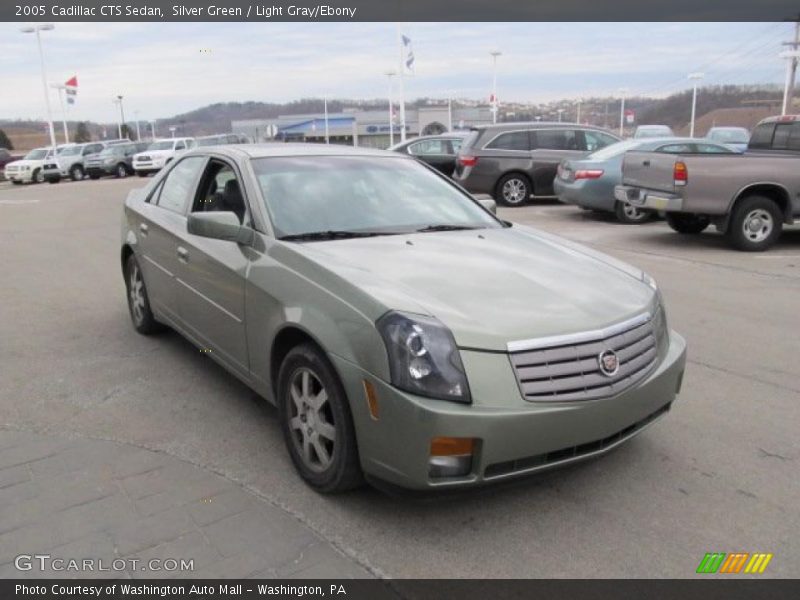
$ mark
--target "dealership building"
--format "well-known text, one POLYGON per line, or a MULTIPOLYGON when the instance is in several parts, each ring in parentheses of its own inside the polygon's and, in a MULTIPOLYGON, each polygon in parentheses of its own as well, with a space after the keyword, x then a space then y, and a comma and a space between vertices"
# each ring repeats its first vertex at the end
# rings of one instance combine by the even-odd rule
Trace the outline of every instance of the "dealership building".
MULTIPOLYGON (((232 132, 246 134, 258 142, 275 140, 309 142, 325 142, 326 116, 321 114, 285 115, 270 119, 232 120, 232 132)), ((390 129, 388 110, 380 111, 351 111, 328 114, 327 123, 328 135, 331 143, 350 144, 367 147, 386 148, 390 145, 390 129)), ((478 125, 485 125, 493 122, 490 107, 453 108, 451 112, 446 105, 425 107, 406 110, 406 137, 443 133, 451 130, 463 130, 478 125)), ((401 130, 399 115, 395 114, 394 131, 394 141, 399 143, 401 130)))

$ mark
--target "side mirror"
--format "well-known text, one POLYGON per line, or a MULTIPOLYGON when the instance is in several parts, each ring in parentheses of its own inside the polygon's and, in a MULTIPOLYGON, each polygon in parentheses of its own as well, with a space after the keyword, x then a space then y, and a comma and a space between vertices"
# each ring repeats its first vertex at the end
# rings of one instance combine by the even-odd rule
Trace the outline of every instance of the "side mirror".
POLYGON ((497 206, 495 201, 492 197, 487 194, 480 194, 474 196, 477 201, 486 209, 492 213, 496 215, 497 211, 497 206))
POLYGON ((253 230, 247 227, 242 226, 236 213, 228 211, 208 212, 191 213, 188 218, 187 229, 189 233, 198 236, 234 242, 238 244, 249 245, 253 240, 253 230))

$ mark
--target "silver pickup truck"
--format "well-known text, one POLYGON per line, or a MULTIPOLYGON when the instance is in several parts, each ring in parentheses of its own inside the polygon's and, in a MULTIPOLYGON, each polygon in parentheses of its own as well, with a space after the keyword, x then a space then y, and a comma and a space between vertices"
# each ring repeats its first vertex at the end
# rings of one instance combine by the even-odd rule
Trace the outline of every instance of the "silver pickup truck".
POLYGON ((615 198, 638 207, 666 213, 667 222, 675 231, 685 234, 698 234, 711 224, 724 233, 735 248, 746 251, 762 251, 773 245, 780 235, 784 224, 793 224, 800 216, 800 116, 769 117, 758 124, 754 130, 745 154, 670 155, 650 152, 628 152, 624 157, 622 184, 615 187, 615 198))

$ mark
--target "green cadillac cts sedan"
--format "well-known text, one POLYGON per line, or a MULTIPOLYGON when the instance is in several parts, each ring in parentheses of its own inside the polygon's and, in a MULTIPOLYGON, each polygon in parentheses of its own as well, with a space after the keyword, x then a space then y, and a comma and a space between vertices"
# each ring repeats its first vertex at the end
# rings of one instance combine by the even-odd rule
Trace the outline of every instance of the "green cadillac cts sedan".
POLYGON ((492 199, 475 199, 452 181, 407 155, 336 146, 275 144, 207 148, 183 154, 141 189, 131 192, 124 205, 121 258, 131 318, 138 333, 154 334, 168 325, 277 407, 288 451, 302 479, 321 492, 343 491, 368 480, 413 489, 439 489, 485 484, 600 455, 631 438, 668 411, 682 384, 686 347, 683 339, 669 328, 657 284, 641 270, 558 237, 496 218, 492 199))

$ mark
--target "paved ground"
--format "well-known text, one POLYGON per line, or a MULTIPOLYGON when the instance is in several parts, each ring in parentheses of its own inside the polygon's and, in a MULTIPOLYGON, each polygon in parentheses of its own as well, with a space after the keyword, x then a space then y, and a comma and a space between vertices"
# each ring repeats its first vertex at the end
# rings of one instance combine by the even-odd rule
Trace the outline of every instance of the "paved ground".
MULTIPOLYGON (((796 331, 800 293, 800 231, 790 232, 770 253, 754 255, 732 252, 714 233, 688 238, 673 234, 662 222, 631 228, 558 204, 503 211, 504 217, 534 224, 641 266, 659 280, 668 304, 670 324, 689 339, 690 357, 683 394, 667 418, 607 458, 504 487, 423 502, 390 497, 369 488, 338 497, 317 496, 298 480, 285 452, 273 409, 174 333, 148 339, 135 334, 129 325, 118 261, 120 205, 126 192, 141 181, 101 181, 0 189, 0 428, 46 435, 48 445, 65 439, 108 440, 108 448, 138 447, 208 475, 208 480, 243 486, 268 530, 271 519, 295 519, 320 537, 352 559, 351 568, 398 577, 689 577, 706 551, 774 552, 767 576, 800 577, 799 464, 800 382, 796 331)), ((272 553, 274 542, 253 542, 253 552, 272 553)), ((190 558, 201 551, 193 545, 169 551, 190 558)), ((0 524, 16 515, 0 501, 0 524)), ((100 477, 87 463, 85 477, 100 477)), ((70 478, 52 474, 54 486, 70 478)))

